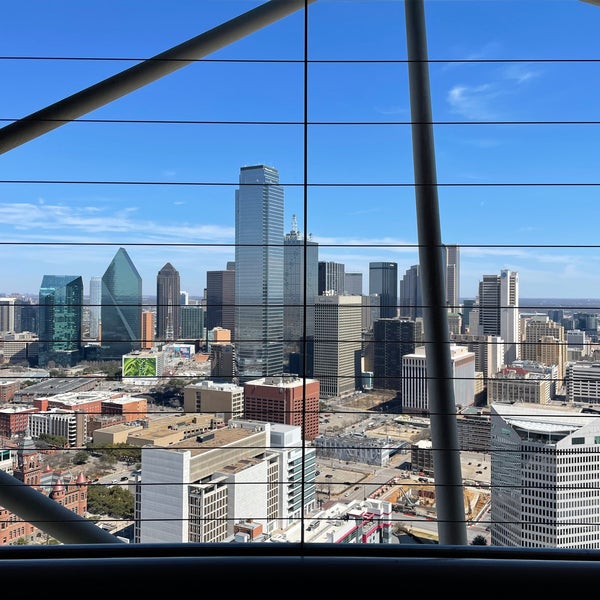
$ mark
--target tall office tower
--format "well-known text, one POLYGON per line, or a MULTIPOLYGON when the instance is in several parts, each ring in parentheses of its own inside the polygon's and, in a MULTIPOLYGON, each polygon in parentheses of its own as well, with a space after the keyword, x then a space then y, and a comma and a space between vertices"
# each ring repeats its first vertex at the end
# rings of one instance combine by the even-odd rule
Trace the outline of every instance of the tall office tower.
POLYGON ((413 320, 423 316, 423 305, 420 272, 420 265, 412 265, 405 273, 400 283, 399 289, 400 289, 399 301, 400 307, 399 311, 401 318, 407 318, 413 320))
POLYGON ((157 339, 159 342, 179 340, 180 330, 180 277, 179 273, 169 261, 163 267, 158 273, 157 278, 157 303, 156 310, 157 316, 156 323, 157 339))
POLYGON ((180 340, 192 340, 197 341, 205 339, 204 330, 205 311, 203 306, 199 305, 189 305, 180 307, 180 340))
POLYGON ((396 318, 398 315, 398 265, 394 262, 371 262, 369 265, 369 294, 378 294, 380 297, 380 318, 396 318))
POLYGON ((470 330, 469 324, 470 322, 470 314, 476 306, 476 302, 475 299, 465 299, 462 304, 460 311, 462 315, 461 329, 461 333, 465 334, 469 333, 476 334, 476 332, 470 330))
POLYGON ((235 195, 235 341, 240 381, 262 376, 282 374, 283 370, 283 314, 284 310, 283 287, 284 189, 279 184, 279 175, 276 169, 263 165, 240 168, 240 186, 235 195))
POLYGON ((180 291, 180 302, 179 302, 181 306, 185 306, 189 304, 189 293, 186 291, 180 291))
POLYGON ((63 366, 73 366, 81 360, 82 335, 83 295, 83 281, 81 276, 64 276, 44 275, 39 293, 39 346, 38 365, 45 366, 51 362, 63 366))
POLYGON ((119 249, 102 277, 101 325, 102 357, 106 360, 116 360, 121 361, 123 355, 140 348, 141 342, 142 280, 135 266, 124 248, 119 249))
POLYGON ((443 263, 445 271, 445 295, 446 303, 450 312, 458 312, 460 307, 460 254, 458 245, 444 245, 442 248, 443 263))
POLYGON ((312 371, 313 365, 304 360, 300 368, 292 369, 289 363, 290 355, 294 353, 309 355, 309 349, 304 347, 303 342, 306 338, 307 346, 311 345, 314 339, 314 305, 318 292, 318 244, 309 238, 305 239, 298 229, 296 218, 293 214, 291 230, 284 237, 284 364, 287 364, 289 371, 298 375, 309 375, 312 371))
POLYGON ((565 336, 564 327, 550 320, 551 319, 545 314, 531 317, 525 321, 523 341, 521 348, 521 359, 542 363, 546 365, 556 365, 558 369, 558 376, 560 380, 564 379, 565 371, 567 346, 565 336))
MULTIPOLYGON (((429 413, 428 381, 426 362, 426 346, 419 346, 414 353, 404 355, 402 361, 402 408, 403 412, 421 413, 425 414, 429 413)), ((454 401, 457 408, 462 407, 472 406, 475 398, 475 354, 464 347, 452 345, 450 347, 452 378, 454 393, 454 401)))
POLYGON ((514 404, 492 404, 491 411, 491 544, 495 546, 533 548, 600 548, 600 488, 596 483, 600 465, 598 441, 600 434, 600 419, 597 414, 589 414, 570 409, 543 409, 536 405, 514 404))
POLYGON ((141 329, 142 333, 141 346, 142 349, 150 349, 153 347, 155 339, 155 321, 156 313, 152 311, 142 311, 141 317, 142 321, 141 329))
POLYGON ((312 441, 319 435, 319 408, 320 386, 319 381, 312 379, 301 378, 294 375, 283 375, 281 376, 268 377, 247 381, 244 385, 244 415, 246 419, 297 426, 301 429, 303 439, 312 441))
POLYGON ((375 321, 373 329, 373 384, 375 388, 401 391, 402 365, 402 356, 415 352, 416 347, 422 344, 422 321, 403 320, 397 319, 380 319, 375 321))
POLYGON ((231 330, 232 336, 235 336, 235 270, 229 270, 207 271, 206 275, 207 279, 206 294, 206 325, 208 331, 216 327, 220 327, 231 330))
MULTIPOLYGON (((24 332, 38 332, 39 305, 30 298, 18 298, 15 303, 15 332, 19 333, 24 332)), ((2 304, 0 300, 0 313, 2 309, 2 304)))
POLYGON ((147 446, 142 449, 143 484, 136 490, 135 540, 140 543, 205 543, 233 541, 237 526, 243 521, 252 521, 265 535, 287 527, 294 521, 317 508, 315 479, 316 465, 316 448, 304 448, 299 427, 231 418, 226 428, 213 430, 210 436, 197 436, 171 445, 167 448, 147 446))
POLYGON ((89 333, 89 337, 94 340, 99 339, 100 333, 101 301, 102 280, 101 277, 95 276, 90 278, 89 310, 90 318, 89 333))
POLYGON ((362 296, 318 296, 315 309, 314 378, 320 381, 321 397, 325 398, 350 394, 359 387, 359 378, 361 371, 361 326, 362 296))
POLYGON ((337 263, 332 261, 318 261, 318 295, 343 295, 345 286, 345 265, 341 263, 337 263))
POLYGON ((484 275, 479 285, 478 307, 479 311, 479 329, 478 334, 499 336, 504 340, 505 346, 504 364, 509 364, 520 357, 519 316, 519 280, 518 273, 507 270, 502 270, 499 275, 484 275))
POLYGON ((15 332, 15 305, 16 299, 14 298, 4 297, 0 299, 0 332, 7 333, 15 332))
POLYGON ((345 286, 344 295, 362 295, 363 291, 363 274, 360 272, 345 272, 345 286))

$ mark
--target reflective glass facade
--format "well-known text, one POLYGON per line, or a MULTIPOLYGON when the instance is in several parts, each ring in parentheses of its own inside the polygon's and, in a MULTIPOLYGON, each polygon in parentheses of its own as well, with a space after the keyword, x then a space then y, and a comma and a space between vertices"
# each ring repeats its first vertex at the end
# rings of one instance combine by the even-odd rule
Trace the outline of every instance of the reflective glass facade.
POLYGON ((40 366, 47 366, 49 362, 53 362, 57 365, 66 366, 72 366, 80 360, 82 328, 83 292, 83 281, 81 276, 64 276, 44 275, 39 293, 39 351, 38 362, 40 366))
POLYGON ((142 292, 142 280, 137 270, 125 249, 120 247, 102 278, 101 340, 102 344, 102 358, 109 360, 120 360, 124 354, 140 348, 141 332, 142 292))
POLYGON ((283 373, 283 284, 284 192, 279 183, 279 172, 271 167, 259 165, 241 168, 239 181, 240 186, 235 195, 235 266, 236 342, 239 375, 242 379, 283 373))

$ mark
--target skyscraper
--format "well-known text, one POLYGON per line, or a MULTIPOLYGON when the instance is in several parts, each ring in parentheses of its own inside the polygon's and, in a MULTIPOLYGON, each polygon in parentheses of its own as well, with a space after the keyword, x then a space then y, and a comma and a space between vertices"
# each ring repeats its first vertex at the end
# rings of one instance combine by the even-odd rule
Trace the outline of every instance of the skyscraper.
POLYGON ((360 371, 362 296, 317 296, 315 313, 314 378, 320 381, 320 389, 321 397, 327 397, 338 396, 350 393, 357 389, 357 383, 360 371))
POLYGON ((235 195, 235 341, 240 381, 261 376, 282 374, 283 368, 283 289, 284 189, 279 184, 279 174, 276 169, 263 165, 241 167, 239 179, 240 186, 235 195))
POLYGON ((216 327, 221 327, 230 330, 234 338, 235 336, 235 269, 207 271, 206 276, 206 326, 208 331, 216 327))
POLYGON ((420 265, 412 265, 405 273, 400 283, 400 318, 416 319, 423 316, 423 306, 420 273, 420 265))
POLYGON ((332 261, 318 261, 318 295, 343 295, 345 290, 345 265, 341 263, 337 263, 332 261))
POLYGON ((66 276, 44 275, 39 293, 39 351, 38 362, 40 366, 46 366, 50 362, 64 366, 74 366, 81 358, 81 349, 83 302, 83 281, 81 276, 66 276))
MULTIPOLYGON (((306 239, 298 229, 296 218, 293 214, 291 231, 284 236, 284 361, 288 361, 290 353, 301 353, 305 350, 303 343, 305 329, 307 343, 312 344, 314 337, 314 305, 318 290, 318 244, 310 239, 306 239), (306 313, 304 307, 306 303, 306 313), (306 324, 304 318, 306 314, 306 324)), ((305 364, 300 372, 292 371, 299 375, 312 373, 312 365, 305 364)), ((312 351, 306 353, 312 356, 312 351)))
POLYGON ((101 297, 102 281, 101 277, 95 276, 90 279, 90 289, 89 312, 90 316, 89 335, 90 338, 96 340, 99 338, 100 332, 101 304, 101 297))
POLYGON ((109 266, 102 277, 102 307, 101 311, 102 341, 102 358, 109 360, 121 360, 123 355, 141 347, 142 279, 125 249, 120 247, 109 266))
POLYGON ((505 351, 504 364, 509 364, 520 357, 519 320, 519 280, 518 273, 507 270, 502 270, 499 275, 484 275, 482 280, 479 284, 478 306, 479 310, 479 334, 500 336, 505 341, 505 351))
POLYGON ((369 294, 378 294, 380 297, 380 318, 394 318, 398 316, 398 267, 396 262, 371 262, 369 265, 369 294))
POLYGON ((445 292, 446 304, 451 312, 458 312, 460 307, 460 254, 458 245, 444 245, 442 249, 443 255, 443 263, 445 270, 445 292))
POLYGON ((0 300, 0 332, 5 333, 10 333, 15 332, 15 306, 16 298, 2 297, 0 300))
POLYGON ((156 323, 157 339, 159 342, 179 340, 180 330, 180 277, 179 273, 169 261, 163 267, 158 273, 157 278, 157 303, 156 310, 157 316, 156 323))
POLYGON ((345 286, 344 295, 362 295, 363 291, 363 274, 360 272, 345 272, 345 286))

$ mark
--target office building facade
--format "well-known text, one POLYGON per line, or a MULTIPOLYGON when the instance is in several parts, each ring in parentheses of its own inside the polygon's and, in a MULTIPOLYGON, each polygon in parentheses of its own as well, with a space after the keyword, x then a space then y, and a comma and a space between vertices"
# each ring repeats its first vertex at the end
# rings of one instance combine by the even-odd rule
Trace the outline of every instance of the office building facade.
POLYGON ((207 330, 211 330, 216 327, 221 327, 230 330, 235 337, 235 269, 228 269, 226 270, 219 270, 207 271, 206 276, 207 280, 206 291, 206 326, 207 330))
POLYGON ((345 264, 332 261, 318 261, 318 295, 343 295, 345 286, 345 264))
POLYGON ((102 342, 102 357, 106 360, 116 360, 120 362, 123 355, 141 347, 142 279, 124 247, 119 249, 102 277, 102 308, 101 312, 102 342))
POLYGON ((240 168, 239 187, 235 194, 235 340, 240 380, 283 373, 283 315, 284 311, 283 290, 283 243, 284 189, 279 183, 279 174, 276 169, 263 165, 240 168))
POLYGON ((407 318, 413 320, 423 317, 423 305, 419 265, 413 265, 407 270, 403 276, 399 286, 399 313, 401 318, 407 318))
POLYGON ((398 316, 398 265, 394 262, 371 262, 369 265, 369 294, 377 294, 380 298, 380 318, 394 318, 398 316))
POLYGON ((290 364, 290 353, 310 355, 312 351, 304 345, 311 346, 314 339, 314 305, 318 292, 318 244, 310 239, 306 239, 304 235, 299 231, 295 215, 293 215, 291 230, 284 237, 284 364, 288 371, 300 375, 311 375, 313 366, 310 361, 304 360, 301 367, 292 371, 290 364))
POLYGON ((534 548, 600 548, 600 488, 597 484, 600 467, 600 419, 597 414, 588 414, 572 409, 547 409, 525 404, 492 404, 491 412, 491 545, 496 546, 534 548))
POLYGON ((442 263, 444 267, 445 281, 445 295, 446 303, 450 312, 458 312, 460 308, 460 251, 458 245, 444 245, 442 248, 442 263))
POLYGON ((82 335, 83 297, 83 281, 81 276, 65 276, 45 275, 42 280, 39 295, 39 349, 38 362, 39 366, 47 366, 50 362, 63 366, 73 366, 81 360, 82 335))
POLYGON ((314 378, 320 382, 321 390, 321 397, 331 397, 347 395, 355 391, 359 386, 358 380, 361 370, 360 362, 361 354, 361 331, 362 297, 356 296, 318 296, 315 310, 314 378))

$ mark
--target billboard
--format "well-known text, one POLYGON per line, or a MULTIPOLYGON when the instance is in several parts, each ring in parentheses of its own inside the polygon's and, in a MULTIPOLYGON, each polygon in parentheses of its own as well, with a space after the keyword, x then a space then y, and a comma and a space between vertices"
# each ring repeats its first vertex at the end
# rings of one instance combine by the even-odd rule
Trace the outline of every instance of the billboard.
POLYGON ((123 356, 122 373, 122 377, 157 377, 157 357, 135 356, 123 356))

